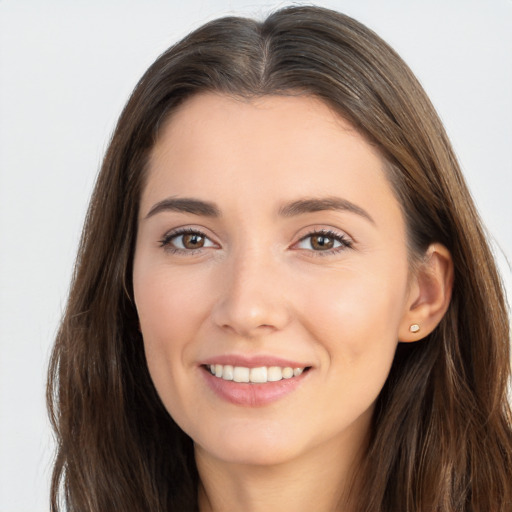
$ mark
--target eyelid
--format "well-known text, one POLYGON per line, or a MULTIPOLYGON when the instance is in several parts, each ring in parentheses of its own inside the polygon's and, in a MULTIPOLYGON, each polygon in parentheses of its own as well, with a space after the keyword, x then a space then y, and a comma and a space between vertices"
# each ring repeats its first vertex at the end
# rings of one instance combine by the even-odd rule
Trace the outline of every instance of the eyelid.
POLYGON ((313 226, 308 228, 308 231, 300 236, 298 240, 292 244, 291 248, 309 253, 314 256, 324 256, 333 255, 344 251, 353 248, 354 240, 344 232, 333 228, 319 227, 313 226), (302 241, 314 236, 324 236, 335 240, 341 244, 336 247, 324 250, 320 250, 301 248, 297 247, 302 241))
MULTIPOLYGON (((336 254, 345 250, 353 247, 354 242, 353 238, 342 231, 335 228, 322 226, 310 226, 303 229, 297 241, 292 244, 290 248, 293 249, 303 251, 315 256, 326 256, 336 254), (322 236, 333 239, 339 244, 329 249, 319 250, 297 247, 300 243, 313 236, 322 236)), ((165 233, 159 241, 159 246, 165 250, 175 254, 191 255, 213 247, 219 248, 220 246, 211 236, 207 234, 205 229, 193 226, 184 226, 171 229, 165 233), (208 241, 209 245, 191 249, 176 247, 172 245, 172 240, 184 235, 189 234, 198 235, 208 241)))
POLYGON ((189 255, 194 254, 205 249, 208 249, 212 247, 218 247, 219 245, 213 240, 211 236, 207 235, 203 229, 189 226, 184 226, 182 227, 174 228, 163 235, 159 241, 159 245, 165 250, 175 254, 185 254, 189 255), (212 243, 204 247, 199 247, 195 249, 189 249, 172 246, 172 240, 188 234, 198 235, 212 243))

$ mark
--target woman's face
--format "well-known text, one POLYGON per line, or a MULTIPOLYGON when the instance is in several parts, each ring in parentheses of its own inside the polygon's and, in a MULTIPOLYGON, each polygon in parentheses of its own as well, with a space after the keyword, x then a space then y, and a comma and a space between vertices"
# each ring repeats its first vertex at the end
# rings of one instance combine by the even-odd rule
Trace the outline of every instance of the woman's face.
POLYGON ((408 291, 408 259, 403 215, 385 176, 381 157, 354 129, 319 100, 309 97, 266 97, 248 102, 213 93, 199 95, 186 102, 164 127, 151 155, 146 187, 142 195, 134 265, 134 292, 149 370, 160 397, 172 417, 195 442, 197 449, 223 461, 260 464, 280 463, 320 449, 337 451, 360 445, 367 433, 374 403, 388 375, 398 340, 398 331, 410 302, 408 291))

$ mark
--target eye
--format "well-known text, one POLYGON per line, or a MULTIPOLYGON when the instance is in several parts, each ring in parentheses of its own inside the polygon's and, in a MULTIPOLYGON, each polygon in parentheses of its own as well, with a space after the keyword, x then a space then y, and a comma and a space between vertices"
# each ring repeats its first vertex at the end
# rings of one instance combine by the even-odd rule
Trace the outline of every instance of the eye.
POLYGON ((160 240, 160 246, 172 252, 191 252, 195 250, 211 247, 215 247, 216 245, 213 241, 208 238, 205 234, 198 230, 190 229, 184 229, 182 230, 172 231, 164 236, 162 240, 160 240))
POLYGON ((352 246, 352 242, 345 235, 328 230, 323 230, 310 233, 300 239, 294 248, 331 254, 352 246))

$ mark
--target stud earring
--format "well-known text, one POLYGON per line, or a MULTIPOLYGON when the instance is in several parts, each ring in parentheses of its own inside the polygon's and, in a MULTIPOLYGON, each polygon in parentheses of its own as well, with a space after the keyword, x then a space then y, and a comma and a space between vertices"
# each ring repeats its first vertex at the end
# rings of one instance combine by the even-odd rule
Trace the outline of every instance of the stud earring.
POLYGON ((417 324, 412 324, 409 328, 410 332, 412 333, 416 333, 420 331, 420 326, 417 324))

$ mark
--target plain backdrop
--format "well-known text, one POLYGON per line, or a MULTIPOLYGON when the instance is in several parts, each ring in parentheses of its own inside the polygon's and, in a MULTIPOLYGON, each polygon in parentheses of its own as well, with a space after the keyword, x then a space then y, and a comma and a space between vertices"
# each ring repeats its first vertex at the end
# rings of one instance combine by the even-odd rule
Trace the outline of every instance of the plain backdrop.
MULTIPOLYGON (((50 349, 65 302, 76 248, 90 192, 116 118, 138 78, 156 57, 173 42, 206 21, 225 14, 240 14, 260 17, 286 3, 243 0, 52 1, 0 0, 0 471, 0 512, 35 512, 48 510, 47 496, 53 446, 45 408, 45 375, 50 349)), ((334 0, 315 3, 345 12, 373 28, 399 52, 416 73, 437 108, 451 138, 473 194, 494 243, 502 273, 511 294, 511 273, 506 261, 512 253, 512 0, 385 0, 334 0)))

